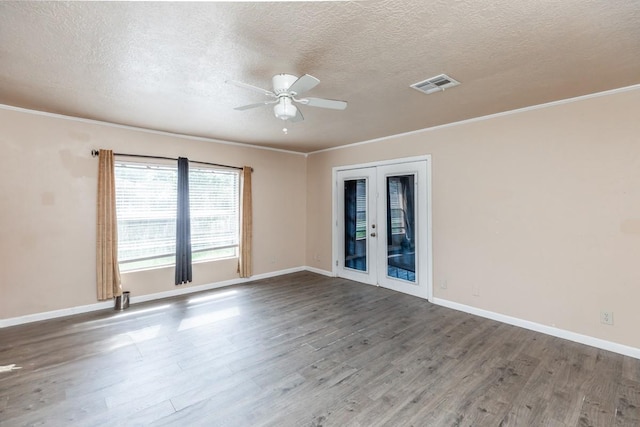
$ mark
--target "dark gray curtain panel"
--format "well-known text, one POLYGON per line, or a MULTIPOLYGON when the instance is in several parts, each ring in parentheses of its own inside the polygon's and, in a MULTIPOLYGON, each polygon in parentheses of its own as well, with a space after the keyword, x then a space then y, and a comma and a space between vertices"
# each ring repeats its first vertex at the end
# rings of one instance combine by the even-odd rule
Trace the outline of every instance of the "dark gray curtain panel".
POLYGON ((178 285, 192 281, 192 263, 191 244, 190 221, 189 194, 189 185, 188 181, 189 169, 189 163, 188 158, 178 157, 178 194, 176 230, 176 251, 175 274, 175 284, 178 285))

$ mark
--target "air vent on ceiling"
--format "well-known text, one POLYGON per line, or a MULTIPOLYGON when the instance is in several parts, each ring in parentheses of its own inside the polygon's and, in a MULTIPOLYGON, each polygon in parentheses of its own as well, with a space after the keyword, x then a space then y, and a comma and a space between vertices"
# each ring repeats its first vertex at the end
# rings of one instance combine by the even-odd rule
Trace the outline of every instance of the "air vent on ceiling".
POLYGON ((438 91, 442 91, 448 88, 456 86, 460 84, 459 82, 444 74, 439 75, 420 82, 410 85, 410 87, 427 94, 430 94, 438 91))

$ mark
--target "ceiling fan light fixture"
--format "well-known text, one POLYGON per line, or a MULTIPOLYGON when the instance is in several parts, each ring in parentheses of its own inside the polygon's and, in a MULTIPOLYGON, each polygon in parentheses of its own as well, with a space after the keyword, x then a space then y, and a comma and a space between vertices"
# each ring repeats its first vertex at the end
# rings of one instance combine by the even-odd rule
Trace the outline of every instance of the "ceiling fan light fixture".
POLYGON ((292 103, 291 99, 286 97, 282 97, 278 103, 274 107, 274 113, 276 117, 282 120, 287 120, 295 117, 297 113, 297 107, 292 103))

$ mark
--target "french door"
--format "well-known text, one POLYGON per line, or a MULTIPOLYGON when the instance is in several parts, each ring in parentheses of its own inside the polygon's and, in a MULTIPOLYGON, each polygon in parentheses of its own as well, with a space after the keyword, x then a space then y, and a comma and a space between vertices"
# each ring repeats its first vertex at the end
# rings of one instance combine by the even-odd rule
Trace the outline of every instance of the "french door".
POLYGON ((391 289, 428 299, 431 290, 430 253, 430 219, 428 181, 428 159, 424 160, 336 170, 336 231, 334 235, 334 250, 337 254, 336 272, 338 276, 391 289))

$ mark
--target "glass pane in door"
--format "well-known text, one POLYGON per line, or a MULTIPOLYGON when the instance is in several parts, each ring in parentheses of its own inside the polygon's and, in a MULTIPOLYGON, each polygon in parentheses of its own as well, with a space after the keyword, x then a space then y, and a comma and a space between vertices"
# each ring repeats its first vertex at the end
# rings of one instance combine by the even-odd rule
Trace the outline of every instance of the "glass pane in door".
POLYGON ((344 180, 344 264, 346 268, 362 271, 367 271, 367 200, 366 191, 367 179, 356 179, 354 180, 344 180))
POLYGON ((415 282, 416 278, 415 229, 415 196, 414 175, 404 175, 402 176, 391 176, 386 178, 387 208, 387 276, 392 278, 415 282))

